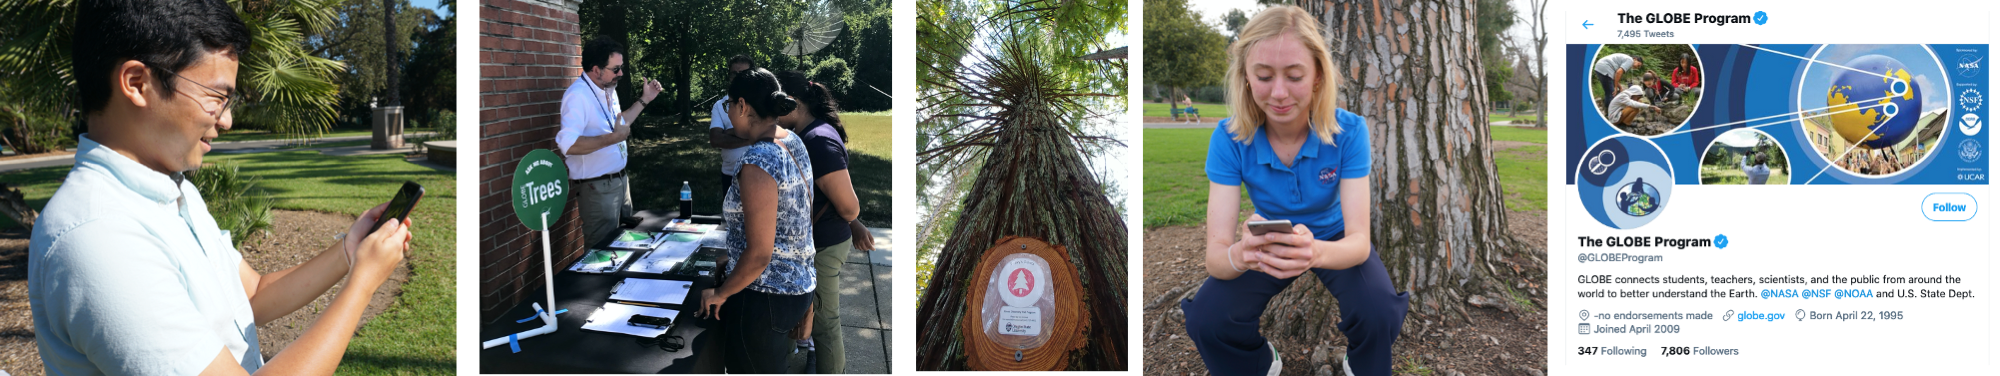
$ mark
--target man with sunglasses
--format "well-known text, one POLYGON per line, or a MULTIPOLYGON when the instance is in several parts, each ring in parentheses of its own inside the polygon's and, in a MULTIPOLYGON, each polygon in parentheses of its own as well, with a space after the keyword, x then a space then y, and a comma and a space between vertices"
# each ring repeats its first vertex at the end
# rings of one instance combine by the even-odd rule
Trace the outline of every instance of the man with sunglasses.
POLYGON ((642 85, 642 98, 623 111, 614 86, 627 71, 622 46, 607 36, 599 36, 583 45, 582 62, 583 73, 565 92, 561 101, 561 129, 555 138, 564 155, 582 222, 583 238, 590 245, 615 232, 621 219, 633 215, 627 177, 624 171, 628 160, 627 140, 638 115, 661 91, 660 83, 650 80, 642 85))
POLYGON ((29 298, 39 353, 48 374, 244 374, 249 373, 332 374, 373 294, 404 257, 409 227, 391 220, 380 231, 368 232, 386 204, 363 213, 338 240, 301 265, 265 274, 253 269, 233 246, 228 233, 217 226, 197 188, 184 175, 200 166, 212 140, 232 126, 239 63, 251 44, 248 29, 224 0, 79 0, 71 56, 88 132, 79 136, 75 165, 32 228, 28 268, 29 298), (260 353, 256 326, 285 316, 315 300, 345 276, 346 282, 308 330, 267 363, 260 353))

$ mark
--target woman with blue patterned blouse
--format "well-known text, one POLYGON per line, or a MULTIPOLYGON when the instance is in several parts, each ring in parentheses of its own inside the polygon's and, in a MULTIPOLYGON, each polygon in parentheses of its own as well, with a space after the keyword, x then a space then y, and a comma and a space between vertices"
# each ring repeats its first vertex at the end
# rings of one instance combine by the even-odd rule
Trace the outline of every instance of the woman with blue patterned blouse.
POLYGON ((798 103, 781 90, 774 74, 762 69, 750 69, 733 80, 728 90, 730 99, 725 108, 740 137, 760 140, 746 149, 736 183, 727 191, 723 208, 730 263, 719 287, 702 291, 701 314, 721 320, 726 343, 725 364, 729 373, 785 373, 786 358, 795 344, 787 334, 807 319, 816 286, 814 264, 815 247, 810 216, 813 181, 810 161, 800 137, 776 126, 779 118, 793 112, 798 103))

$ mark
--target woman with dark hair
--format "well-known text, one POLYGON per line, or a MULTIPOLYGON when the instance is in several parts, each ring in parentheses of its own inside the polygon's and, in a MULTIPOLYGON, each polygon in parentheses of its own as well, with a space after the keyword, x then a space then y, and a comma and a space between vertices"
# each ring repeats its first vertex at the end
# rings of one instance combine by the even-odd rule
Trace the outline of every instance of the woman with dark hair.
POLYGON ((839 109, 829 90, 795 70, 778 73, 778 79, 784 90, 800 103, 798 110, 780 120, 780 124, 800 136, 810 157, 814 186, 814 197, 812 210, 814 243, 819 247, 814 264, 819 286, 811 325, 796 336, 801 339, 810 334, 814 348, 829 351, 817 351, 817 372, 823 374, 844 374, 844 355, 843 336, 839 329, 839 286, 841 266, 851 250, 873 250, 873 240, 865 225, 858 219, 861 208, 850 177, 845 141, 847 134, 839 116, 839 109), (813 332, 812 327, 826 328, 813 332))
POLYGON ((725 109, 739 138, 760 140, 746 148, 735 183, 727 190, 723 210, 730 262, 719 286, 702 292, 701 315, 719 319, 728 344, 724 353, 728 373, 785 373, 786 358, 794 346, 786 334, 807 319, 817 281, 813 267, 815 250, 809 213, 812 200, 810 161, 798 136, 777 127, 778 120, 794 111, 798 103, 780 89, 775 76, 764 69, 752 69, 742 72, 728 87, 729 100, 725 109))

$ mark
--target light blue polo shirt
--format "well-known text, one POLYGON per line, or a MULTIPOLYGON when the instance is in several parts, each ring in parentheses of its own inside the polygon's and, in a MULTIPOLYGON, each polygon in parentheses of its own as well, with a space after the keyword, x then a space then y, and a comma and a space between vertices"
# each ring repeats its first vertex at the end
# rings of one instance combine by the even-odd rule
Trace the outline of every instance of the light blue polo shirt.
POLYGON ((1341 179, 1364 178, 1370 173, 1372 162, 1370 139, 1364 118, 1344 110, 1336 110, 1336 120, 1342 131, 1334 137, 1334 144, 1328 145, 1315 134, 1303 145, 1289 168, 1281 163, 1266 136, 1264 127, 1260 126, 1248 143, 1236 142, 1227 129, 1231 118, 1220 121, 1210 140, 1205 170, 1210 181, 1221 185, 1245 186, 1257 214, 1273 220, 1282 219, 1305 225, 1321 240, 1327 240, 1345 229, 1341 209, 1341 199, 1337 188, 1341 179))
POLYGON ((150 169, 84 136, 80 140, 74 168, 44 208, 32 231, 28 270, 29 298, 40 356, 49 375, 149 374, 170 375, 197 375, 224 349, 252 374, 265 364, 258 347, 256 321, 239 274, 242 257, 214 222, 194 184, 150 169))

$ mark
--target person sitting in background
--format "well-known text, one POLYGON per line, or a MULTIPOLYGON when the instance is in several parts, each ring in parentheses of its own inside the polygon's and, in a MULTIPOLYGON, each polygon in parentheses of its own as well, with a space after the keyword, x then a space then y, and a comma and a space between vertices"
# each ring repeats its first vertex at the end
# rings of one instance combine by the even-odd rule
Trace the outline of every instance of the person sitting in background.
POLYGON ((1684 94, 1690 92, 1697 90, 1702 85, 1700 68, 1690 62, 1690 55, 1683 53, 1680 60, 1680 65, 1674 68, 1670 73, 1671 84, 1680 92, 1684 94))
POLYGON ((70 58, 88 132, 79 136, 74 166, 32 226, 27 267, 28 297, 39 355, 48 375, 241 375, 249 373, 327 375, 334 373, 373 295, 404 258, 410 237, 409 226, 392 218, 371 233, 387 203, 363 212, 338 239, 298 266, 261 274, 232 245, 231 234, 219 228, 198 188, 185 175, 201 166, 213 140, 233 125, 233 106, 239 102, 238 65, 253 42, 248 28, 224 0, 85 0, 77 4, 70 58), (345 277, 346 282, 299 337, 267 362, 259 347, 258 326, 282 318, 311 303, 345 277))
POLYGON ((721 320, 723 336, 730 339, 724 353, 726 370, 730 373, 785 374, 786 358, 796 343, 785 334, 811 318, 812 293, 816 290, 815 253, 811 215, 813 177, 810 170, 812 164, 800 137, 777 127, 780 118, 794 111, 798 103, 781 90, 775 76, 766 70, 753 68, 737 75, 728 88, 731 99, 725 106, 737 138, 759 140, 745 148, 736 182, 727 190, 723 207, 729 262, 719 286, 702 291, 700 314, 721 320))

